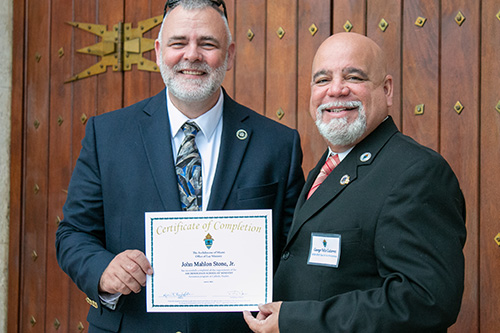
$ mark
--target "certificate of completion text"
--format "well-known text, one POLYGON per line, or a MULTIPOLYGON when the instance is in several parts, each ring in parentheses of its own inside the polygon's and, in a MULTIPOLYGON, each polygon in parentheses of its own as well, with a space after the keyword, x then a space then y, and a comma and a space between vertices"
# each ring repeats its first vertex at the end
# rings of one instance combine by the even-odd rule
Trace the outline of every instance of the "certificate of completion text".
POLYGON ((241 211, 171 212, 149 212, 145 214, 146 236, 146 255, 155 273, 147 278, 147 312, 230 312, 247 310, 258 311, 258 304, 264 304, 272 301, 272 210, 246 210, 241 211))

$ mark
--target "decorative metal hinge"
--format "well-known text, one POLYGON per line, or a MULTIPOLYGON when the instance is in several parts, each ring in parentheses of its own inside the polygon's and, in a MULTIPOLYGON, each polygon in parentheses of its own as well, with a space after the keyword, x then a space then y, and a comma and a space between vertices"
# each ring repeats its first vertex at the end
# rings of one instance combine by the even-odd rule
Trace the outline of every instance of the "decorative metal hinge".
POLYGON ((156 63, 143 57, 143 54, 154 49, 154 39, 146 38, 142 35, 162 23, 162 15, 160 15, 140 22, 139 20, 137 28, 132 28, 132 24, 119 22, 118 24, 114 25, 111 31, 106 30, 106 25, 76 22, 67 22, 68 24, 96 35, 103 39, 96 44, 79 49, 77 52, 102 57, 99 62, 67 80, 66 83, 75 81, 95 75, 106 72, 108 66, 112 66, 113 71, 128 71, 132 69, 132 65, 136 64, 138 69, 146 71, 160 72, 156 63))

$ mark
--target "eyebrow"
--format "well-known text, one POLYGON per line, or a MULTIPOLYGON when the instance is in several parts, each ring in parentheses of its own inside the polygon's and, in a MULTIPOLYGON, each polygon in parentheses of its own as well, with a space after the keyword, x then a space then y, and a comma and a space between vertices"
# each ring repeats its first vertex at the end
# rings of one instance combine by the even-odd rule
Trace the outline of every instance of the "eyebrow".
POLYGON ((317 77, 324 75, 331 75, 331 71, 325 70, 321 70, 317 72, 313 75, 313 81, 316 80, 317 77))
MULTIPOLYGON (((213 36, 203 36, 197 39, 198 42, 209 41, 213 42, 215 44, 219 47, 220 45, 220 43, 218 39, 213 36)), ((178 36, 172 36, 168 39, 167 44, 170 44, 171 42, 187 40, 188 38, 185 36, 180 35, 178 36)))
MULTIPOLYGON (((356 74, 360 75, 363 79, 368 79, 368 75, 362 70, 358 68, 354 67, 347 67, 342 70, 343 75, 350 74, 356 74)), ((328 70, 324 69, 317 72, 313 75, 313 81, 317 79, 319 77, 325 75, 332 75, 332 72, 328 70)))
POLYGON ((210 41, 217 45, 218 46, 220 46, 219 38, 218 40, 216 37, 212 36, 201 36, 203 37, 199 38, 199 41, 210 41))
POLYGON ((354 67, 348 67, 342 70, 343 75, 344 74, 356 74, 360 75, 363 79, 368 79, 368 75, 362 70, 358 68, 354 67))

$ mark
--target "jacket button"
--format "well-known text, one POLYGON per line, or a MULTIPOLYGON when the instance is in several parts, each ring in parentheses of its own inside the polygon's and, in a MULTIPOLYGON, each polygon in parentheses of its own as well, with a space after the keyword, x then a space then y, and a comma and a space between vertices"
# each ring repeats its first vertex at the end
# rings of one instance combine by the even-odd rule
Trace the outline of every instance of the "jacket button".
POLYGON ((290 252, 286 251, 285 251, 282 256, 283 261, 284 260, 287 260, 289 258, 290 254, 290 252))

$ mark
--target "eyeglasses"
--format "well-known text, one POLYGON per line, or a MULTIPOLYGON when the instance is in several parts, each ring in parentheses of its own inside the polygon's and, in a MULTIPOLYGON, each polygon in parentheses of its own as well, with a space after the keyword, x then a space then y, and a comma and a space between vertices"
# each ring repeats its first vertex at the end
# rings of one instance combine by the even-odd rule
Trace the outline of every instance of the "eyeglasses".
MULTIPOLYGON (((167 0, 164 9, 164 14, 163 16, 164 18, 168 10, 173 8, 177 6, 182 0, 167 0)), ((215 6, 219 7, 222 5, 225 18, 228 19, 227 13, 226 6, 223 0, 211 0, 211 3, 215 6)))

